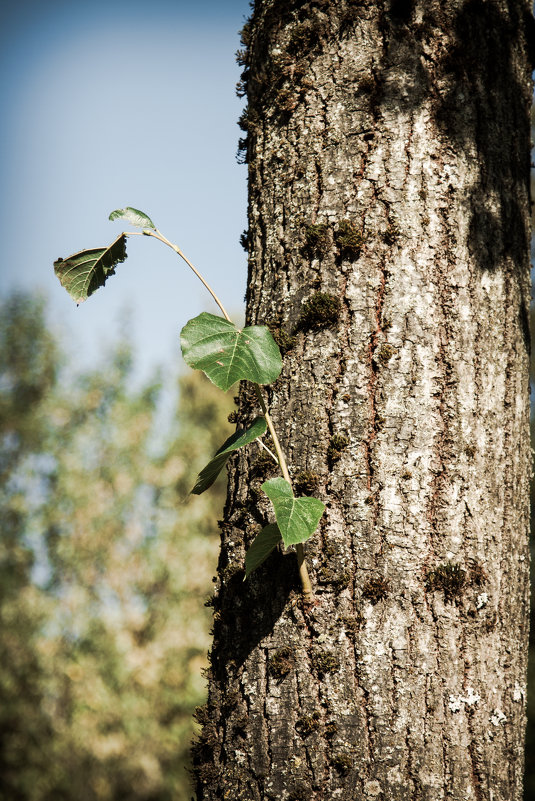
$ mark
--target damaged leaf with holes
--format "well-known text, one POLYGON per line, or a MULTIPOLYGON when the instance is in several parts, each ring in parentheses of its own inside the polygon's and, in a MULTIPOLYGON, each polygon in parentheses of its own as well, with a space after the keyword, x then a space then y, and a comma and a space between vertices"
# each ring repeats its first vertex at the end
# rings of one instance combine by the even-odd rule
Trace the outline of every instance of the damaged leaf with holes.
POLYGON ((103 248, 96 248, 80 251, 64 259, 58 258, 54 263, 54 271, 61 284, 78 305, 83 302, 99 288, 103 286, 109 277, 115 273, 115 267, 127 258, 126 247, 126 236, 122 233, 110 246, 103 248))

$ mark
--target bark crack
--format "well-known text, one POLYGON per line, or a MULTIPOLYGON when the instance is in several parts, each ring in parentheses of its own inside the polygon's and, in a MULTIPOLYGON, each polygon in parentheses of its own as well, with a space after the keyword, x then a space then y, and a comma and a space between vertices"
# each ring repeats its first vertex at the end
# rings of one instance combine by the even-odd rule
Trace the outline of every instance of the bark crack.
MULTIPOLYGON (((379 266, 379 285, 376 293, 374 313, 375 317, 375 328, 371 333, 368 351, 369 379, 368 387, 369 409, 368 435, 364 442, 365 460, 367 475, 367 487, 371 495, 371 526, 375 530, 379 516, 379 491, 375 484, 376 466, 374 462, 374 446, 378 431, 377 390, 380 371, 380 361, 378 354, 380 341, 383 334, 382 323, 382 315, 385 293, 387 274, 383 258, 379 266)), ((379 552, 376 552, 375 557, 381 555, 384 543, 382 536, 379 552)))

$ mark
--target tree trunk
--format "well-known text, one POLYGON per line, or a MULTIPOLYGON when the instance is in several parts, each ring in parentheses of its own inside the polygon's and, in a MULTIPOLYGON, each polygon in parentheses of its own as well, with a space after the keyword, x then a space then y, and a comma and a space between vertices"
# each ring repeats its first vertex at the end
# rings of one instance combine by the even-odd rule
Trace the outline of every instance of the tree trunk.
MULTIPOLYGON (((284 0, 258 0, 244 31, 244 80, 250 104, 242 120, 249 171, 249 266, 247 322, 269 324, 285 353, 283 375, 266 394, 298 494, 322 497, 328 510, 306 549, 315 600, 305 605, 300 597, 295 554, 276 553, 246 581, 242 580, 245 548, 270 517, 260 486, 270 469, 255 444, 232 460, 218 581, 207 707, 198 712, 204 728, 193 754, 198 801, 438 800, 517 801, 521 798, 528 610, 528 486, 530 469, 528 383, 530 71, 526 41, 531 9, 527 0, 284 0)), ((241 387, 239 421, 244 424, 259 412, 253 393, 241 387)))

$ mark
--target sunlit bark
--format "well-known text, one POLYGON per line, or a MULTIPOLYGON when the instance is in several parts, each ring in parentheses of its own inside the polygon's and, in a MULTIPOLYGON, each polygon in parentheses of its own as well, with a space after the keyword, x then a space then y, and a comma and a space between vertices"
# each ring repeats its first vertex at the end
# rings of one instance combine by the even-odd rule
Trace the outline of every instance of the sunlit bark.
MULTIPOLYGON (((294 555, 275 554, 248 582, 243 581, 244 548, 269 517, 259 488, 266 466, 253 447, 232 463, 222 542, 208 707, 199 715, 205 727, 194 754, 198 799, 309 800, 341 799, 514 801, 521 797, 528 606, 528 498, 529 108, 531 89, 525 30, 531 7, 524 1, 273 2, 258 2, 244 33, 248 109, 243 119, 249 174, 249 250, 247 322, 269 324, 286 351, 284 372, 268 396, 295 483, 326 501, 328 512, 306 549, 315 597, 311 607, 300 603, 294 555)), ((242 390, 240 415, 243 422, 258 412, 253 397, 242 390)))

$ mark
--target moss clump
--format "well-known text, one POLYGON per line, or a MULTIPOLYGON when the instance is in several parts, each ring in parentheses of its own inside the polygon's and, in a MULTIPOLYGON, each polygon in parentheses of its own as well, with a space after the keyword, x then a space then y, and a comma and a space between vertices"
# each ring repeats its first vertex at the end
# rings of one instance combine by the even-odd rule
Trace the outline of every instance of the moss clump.
POLYGON ((358 258, 365 242, 365 237, 354 222, 346 219, 340 221, 334 235, 335 240, 341 259, 354 260, 358 258))
POLYGON ((267 325, 272 335, 282 354, 283 355, 294 347, 296 341, 296 337, 288 333, 279 325, 267 325))
POLYGON ((352 577, 350 571, 344 571, 337 574, 331 582, 339 591, 346 588, 350 583, 352 577))
POLYGON ((196 745, 200 749, 213 747, 217 742, 218 738, 215 724, 206 707, 196 707, 194 714, 194 719, 202 726, 202 730, 198 738, 196 745))
POLYGON ((312 471, 304 471, 295 476, 294 483, 295 494, 298 496, 313 496, 317 491, 319 486, 320 476, 312 471))
POLYGON ((376 359, 383 364, 386 364, 397 352, 396 348, 388 343, 384 343, 380 348, 376 354, 376 359))
POLYGON ((445 602, 453 602, 454 599, 462 595, 467 582, 467 575, 465 570, 461 568, 459 564, 455 564, 447 562, 432 570, 427 570, 425 585, 427 591, 431 592, 438 591, 443 591, 445 602))
POLYGON ((391 245, 399 238, 401 232, 398 226, 395 222, 389 222, 386 230, 383 236, 383 238, 386 244, 391 245))
POLYGON ((474 560, 470 563, 469 576, 469 580, 471 585, 481 586, 485 584, 488 580, 488 575, 482 565, 478 561, 474 560))
POLYGON ((258 124, 259 118, 257 113, 248 106, 246 106, 241 115, 238 121, 238 125, 243 131, 247 132, 254 129, 258 124))
POLYGON ((323 223, 308 226, 305 231, 305 241, 304 252, 309 258, 320 257, 325 255, 329 250, 331 246, 331 239, 329 226, 323 223))
POLYGON ((277 465, 269 454, 264 450, 262 450, 253 463, 251 469, 251 473, 253 477, 263 477, 275 469, 277 469, 277 465))
POLYGON ((331 464, 339 460, 343 451, 349 444, 349 439, 344 435, 333 435, 330 440, 327 452, 327 456, 330 464, 331 464))
POLYGON ((243 47, 248 47, 250 43, 251 37, 252 18, 248 18, 245 22, 242 28, 239 33, 240 35, 240 42, 245 46, 243 47))
POLYGON ((234 709, 238 706, 238 704, 241 698, 241 694, 236 690, 228 690, 225 694, 222 700, 221 706, 221 710, 226 714, 230 713, 234 709))
POLYGON ((295 56, 299 55, 309 50, 316 43, 317 35, 310 21, 307 21, 294 27, 291 33, 287 48, 288 53, 295 56))
MULTIPOLYGON (((196 765, 196 771, 197 775, 201 784, 209 785, 211 783, 216 781, 219 775, 219 771, 216 765, 204 763, 206 764, 196 765)), ((196 750, 194 745, 192 750, 195 758, 196 750)))
POLYGON ((319 712, 316 711, 310 715, 306 715, 299 718, 296 723, 295 727, 297 731, 302 737, 306 737, 320 728, 320 721, 321 717, 319 712))
POLYGON ((292 89, 288 88, 284 88, 274 97, 274 104, 280 113, 285 114, 289 114, 295 110, 299 102, 299 95, 292 89))
POLYGON ((282 318, 280 315, 276 315, 265 323, 283 355, 295 345, 296 337, 286 332, 282 326, 282 318))
POLYGON ((387 580, 381 577, 370 579, 365 585, 362 591, 362 596, 374 605, 385 598, 386 598, 389 590, 389 584, 387 580))
POLYGON ((294 652, 290 647, 286 646, 276 651, 274 655, 269 659, 268 666, 268 671, 273 678, 282 679, 291 672, 294 666, 295 662, 294 652))
POLYGON ((318 578, 321 584, 328 584, 332 585, 334 589, 340 591, 349 585, 351 578, 351 574, 349 571, 341 572, 327 566, 325 566, 320 569, 318 578))
POLYGON ((350 752, 340 752, 331 758, 331 764, 340 774, 345 776, 351 768, 352 764, 352 758, 350 752))
POLYGON ((336 722, 331 720, 327 722, 324 729, 325 737, 328 739, 330 739, 336 735, 337 731, 337 726, 336 722))
POLYGON ((337 323, 340 315, 340 299, 328 293, 317 292, 306 301, 303 306, 303 310, 296 327, 296 331, 319 331, 334 325, 337 323))
POLYGON ((339 663, 338 659, 334 654, 324 651, 318 651, 311 656, 312 664, 315 670, 320 677, 330 673, 336 672, 339 668, 339 663))
POLYGON ((340 622, 345 628, 348 635, 355 634, 362 624, 363 620, 362 615, 358 613, 354 615, 346 615, 339 618, 340 622))
POLYGON ((209 714, 207 705, 195 707, 193 714, 193 718, 202 726, 206 725, 211 719, 209 714))

